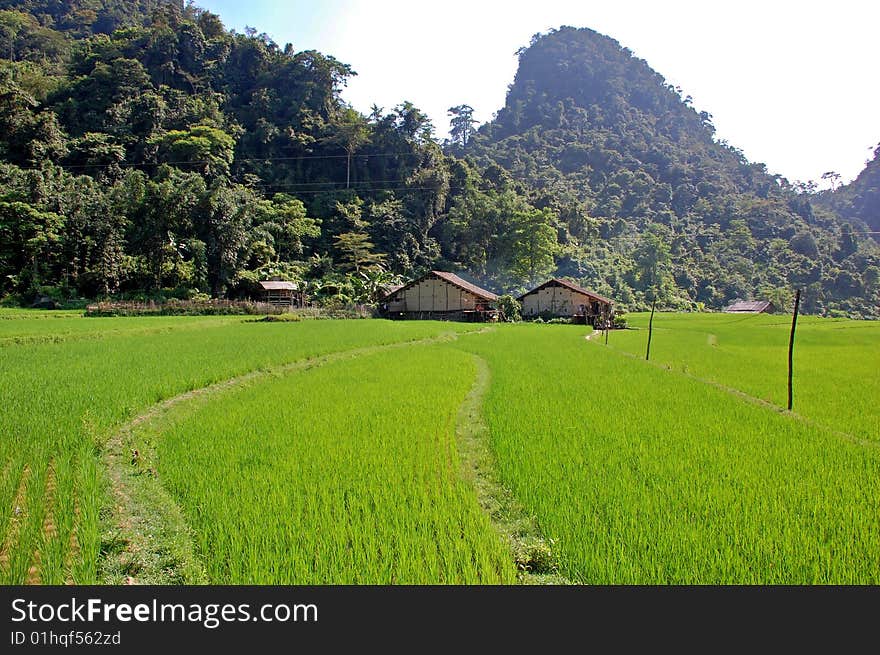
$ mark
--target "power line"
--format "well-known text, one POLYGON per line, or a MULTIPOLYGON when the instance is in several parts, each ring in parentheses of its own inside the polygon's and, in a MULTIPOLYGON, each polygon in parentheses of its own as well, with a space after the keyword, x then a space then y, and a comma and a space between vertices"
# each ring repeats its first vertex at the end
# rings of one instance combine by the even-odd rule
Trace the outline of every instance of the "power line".
MULTIPOLYGON (((434 191, 439 190, 435 187, 381 187, 377 188, 361 188, 357 190, 376 192, 381 191, 434 191)), ((328 189, 313 189, 297 190, 293 191, 298 195, 305 194, 328 193, 336 191, 343 191, 352 189, 344 186, 328 189)), ((285 188, 284 186, 269 185, 259 188, 264 189, 285 188)), ((450 186, 443 189, 450 191, 463 189, 468 187, 456 187, 450 186)))
MULTIPOLYGON (((345 185, 345 182, 293 182, 273 183, 267 182, 251 185, 251 186, 260 188, 267 187, 287 187, 310 186, 322 186, 345 185)), ((362 187, 366 185, 381 184, 400 183, 403 181, 399 178, 394 179, 378 180, 364 180, 350 183, 349 187, 353 188, 357 186, 362 187)))
MULTIPOLYGON (((217 161, 199 160, 184 160, 180 161, 144 162, 139 163, 129 162, 118 162, 83 164, 55 165, 60 169, 101 168, 115 165, 121 168, 143 167, 167 165, 182 165, 215 164, 217 161)), ((310 155, 283 157, 261 157, 237 158, 233 160, 233 164, 246 162, 267 163, 281 161, 319 160, 334 159, 348 159, 347 153, 340 155, 310 155)), ((352 155, 352 159, 361 158, 361 159, 410 156, 415 157, 421 157, 429 153, 411 152, 389 152, 387 153, 357 154, 352 155)), ((38 167, 32 166, 30 167, 18 167, 24 170, 42 170, 38 167)))

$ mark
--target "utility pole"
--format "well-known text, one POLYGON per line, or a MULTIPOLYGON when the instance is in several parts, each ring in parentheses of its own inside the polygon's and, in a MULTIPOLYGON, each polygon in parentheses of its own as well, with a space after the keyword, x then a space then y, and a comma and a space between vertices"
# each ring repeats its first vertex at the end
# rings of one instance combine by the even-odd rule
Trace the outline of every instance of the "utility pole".
POLYGON ((801 295, 801 289, 797 289, 796 291, 790 336, 788 354, 788 403, 787 405, 788 411, 792 411, 793 401, 792 383, 793 377, 793 351, 797 319, 801 295))
POLYGON ((652 336, 652 328, 656 302, 656 298, 652 301, 652 305, 651 312, 649 322, 649 331, 647 344, 646 357, 646 361, 649 361, 650 351, 652 336))

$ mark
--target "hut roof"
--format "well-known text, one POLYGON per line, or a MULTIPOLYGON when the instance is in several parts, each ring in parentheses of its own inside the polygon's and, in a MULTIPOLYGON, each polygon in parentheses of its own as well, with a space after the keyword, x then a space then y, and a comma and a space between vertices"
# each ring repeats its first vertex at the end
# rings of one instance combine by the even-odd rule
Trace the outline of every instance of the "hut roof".
POLYGON ((467 281, 452 273, 441 271, 431 271, 431 272, 413 280, 406 284, 390 291, 386 294, 386 298, 403 290, 411 287, 423 280, 433 275, 484 300, 491 301, 497 300, 497 295, 491 292, 481 288, 467 281))
POLYGON ((296 286, 293 282, 287 281, 279 281, 273 280, 271 281, 260 281, 259 283, 264 290, 296 290, 296 286))
POLYGON ((722 310, 729 313, 761 313, 767 310, 771 305, 770 301, 762 300, 760 301, 737 301, 722 310))
POLYGON ((481 298, 491 301, 497 300, 498 296, 493 293, 475 285, 467 281, 452 273, 441 271, 432 271, 433 274, 456 286, 468 291, 481 298))
POLYGON ((516 299, 521 301, 525 297, 555 283, 560 286, 567 288, 575 292, 595 299, 608 304, 613 304, 615 303, 611 300, 566 280, 558 278, 551 278, 551 279, 523 294, 516 299))

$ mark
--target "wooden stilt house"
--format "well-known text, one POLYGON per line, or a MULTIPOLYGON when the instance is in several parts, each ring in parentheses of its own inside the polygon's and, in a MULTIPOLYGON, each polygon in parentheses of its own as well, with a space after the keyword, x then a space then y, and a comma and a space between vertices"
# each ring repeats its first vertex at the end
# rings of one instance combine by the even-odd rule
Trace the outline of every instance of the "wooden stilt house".
POLYGON ((302 307, 304 304, 304 294, 298 289, 296 283, 289 281, 271 280, 269 281, 262 281, 259 283, 263 290, 263 301, 274 306, 281 307, 302 307))
POLYGON ((553 278, 517 298, 522 305, 523 318, 548 317, 560 317, 571 318, 574 322, 588 324, 598 328, 603 327, 611 321, 613 314, 613 301, 563 279, 553 278))
POLYGON ((452 273, 441 271, 432 271, 401 287, 393 290, 383 297, 380 304, 383 314, 390 318, 454 320, 478 322, 497 321, 500 313, 495 306, 497 299, 496 295, 469 282, 452 273))
POLYGON ((725 313, 774 313, 775 308, 771 302, 765 300, 759 301, 746 301, 738 300, 723 309, 725 313))

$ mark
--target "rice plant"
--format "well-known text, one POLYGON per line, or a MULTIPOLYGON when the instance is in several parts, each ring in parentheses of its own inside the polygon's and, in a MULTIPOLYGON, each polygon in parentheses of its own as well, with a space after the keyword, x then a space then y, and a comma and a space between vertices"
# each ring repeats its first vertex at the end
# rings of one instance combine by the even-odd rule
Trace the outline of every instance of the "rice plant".
POLYGON ((857 443, 694 379, 676 374, 586 341, 583 328, 560 326, 523 326, 501 331, 491 340, 464 339, 455 346, 479 352, 492 366, 493 383, 485 409, 502 478, 539 522, 546 537, 556 540, 566 576, 581 583, 691 584, 812 583, 879 583, 880 563, 880 450, 869 443, 857 443))
POLYGON ((477 504, 473 489, 461 479, 454 440, 454 418, 474 376, 473 364, 465 354, 446 348, 410 347, 340 362, 218 395, 161 432, 158 471, 187 514, 211 582, 241 584, 459 584, 512 582, 515 576, 509 552, 477 504))
POLYGON ((239 319, 196 318, 84 319, 62 314, 60 318, 13 318, 0 322, 7 336, 31 337, 22 341, 8 340, 0 345, 0 524, 0 583, 59 582, 95 583, 101 547, 100 511, 110 501, 101 456, 102 445, 114 428, 144 409, 164 399, 238 375, 328 353, 424 338, 474 327, 428 322, 406 324, 383 321, 314 321, 298 323, 246 323, 239 319), (52 476, 51 494, 47 493, 47 480, 52 476))

